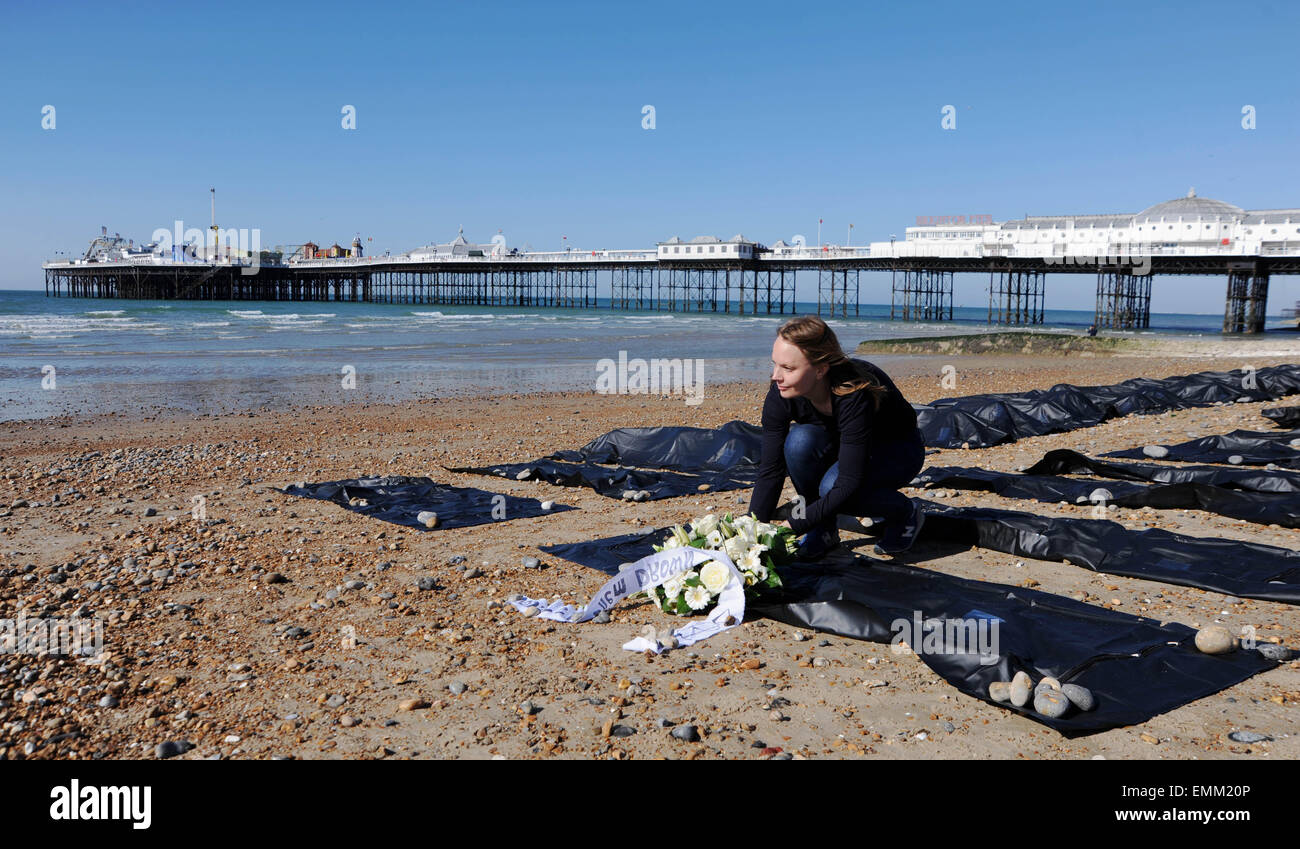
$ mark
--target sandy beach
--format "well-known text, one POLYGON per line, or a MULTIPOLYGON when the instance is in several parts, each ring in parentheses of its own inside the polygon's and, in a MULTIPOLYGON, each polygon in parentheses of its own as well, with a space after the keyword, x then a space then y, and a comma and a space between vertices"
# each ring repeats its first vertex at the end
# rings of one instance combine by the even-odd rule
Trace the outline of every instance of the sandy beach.
MULTIPOLYGON (((752 381, 708 387, 704 403, 692 407, 675 398, 571 392, 272 410, 193 418, 166 415, 66 417, 0 424, 0 616, 102 617, 106 666, 18 655, 0 656, 0 756, 7 758, 154 758, 161 743, 189 741, 184 758, 864 758, 1299 758, 1300 662, 1292 662, 1142 724, 1075 739, 956 691, 911 654, 756 619, 698 646, 651 659, 620 648, 645 625, 678 625, 645 601, 624 601, 607 624, 564 625, 524 618, 503 601, 514 592, 576 600, 600 587, 603 575, 539 552, 539 546, 653 529, 712 512, 746 509, 749 490, 632 504, 604 498, 591 491, 449 473, 443 467, 526 460, 583 444, 615 427, 657 425, 715 427, 736 418, 757 422, 766 379, 758 373, 752 381), (275 491, 296 481, 325 481, 381 474, 428 475, 437 481, 556 501, 579 510, 464 529, 418 532, 275 491), (699 742, 676 740, 658 720, 698 726, 699 742), (1268 742, 1242 745, 1227 738, 1236 729, 1267 734, 1268 742), (207 523, 190 518, 194 496, 204 497, 207 523), (540 571, 521 567, 528 556, 541 558, 540 571), (616 725, 636 730, 629 736, 610 736, 616 725)), ((1266 339, 1160 343, 1112 354, 876 355, 913 403, 954 396, 1300 362, 1300 338, 1272 335, 1266 339), (955 368, 956 386, 939 384, 944 365, 955 368)), ((1300 612, 1293 607, 1114 576, 977 549, 937 557, 923 542, 902 560, 953 575, 1041 590, 1184 625, 1254 626, 1264 639, 1300 647, 1300 612)), ((1092 428, 985 449, 936 451, 926 462, 1013 471, 1060 447, 1090 454, 1229 431, 1271 429, 1258 402, 1114 420, 1092 428)), ((1251 524, 1193 510, 1121 510, 1111 517, 1125 525, 1300 548, 1300 531, 1251 524)), ((1086 518, 1092 508, 1041 504, 974 492, 951 492, 944 502, 1086 518)))

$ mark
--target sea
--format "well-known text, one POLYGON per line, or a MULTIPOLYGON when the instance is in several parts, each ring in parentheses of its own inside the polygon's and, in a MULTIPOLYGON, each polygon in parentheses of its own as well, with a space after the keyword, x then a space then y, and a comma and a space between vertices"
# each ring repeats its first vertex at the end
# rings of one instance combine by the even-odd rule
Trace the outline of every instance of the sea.
MULTIPOLYGON (((613 310, 607 298, 586 309, 443 306, 331 302, 165 301, 47 297, 43 291, 0 291, 0 421, 29 420, 69 415, 163 413, 214 414, 297 405, 384 402, 436 397, 595 388, 602 368, 621 359, 683 358, 696 361, 706 384, 767 377, 775 329, 791 315, 749 315, 613 310)), ((847 351, 863 340, 989 332, 986 308, 956 307, 952 322, 890 321, 888 305, 862 304, 859 315, 829 320, 847 351)), ((1219 334, 1222 315, 1152 314, 1152 328, 1126 336, 1211 336, 1219 334)), ((1043 331, 1082 333, 1094 318, 1088 310, 1046 310, 1043 331)), ((816 313, 816 303, 798 303, 795 314, 816 313)))

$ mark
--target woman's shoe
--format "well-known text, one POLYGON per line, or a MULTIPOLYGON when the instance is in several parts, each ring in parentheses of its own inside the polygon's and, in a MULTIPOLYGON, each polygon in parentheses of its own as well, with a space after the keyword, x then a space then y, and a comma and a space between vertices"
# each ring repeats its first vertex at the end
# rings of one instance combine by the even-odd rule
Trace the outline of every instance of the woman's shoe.
POLYGON ((918 537, 925 520, 925 514, 914 501, 911 514, 904 522, 889 527, 881 540, 874 549, 877 554, 892 555, 902 553, 910 549, 918 537))

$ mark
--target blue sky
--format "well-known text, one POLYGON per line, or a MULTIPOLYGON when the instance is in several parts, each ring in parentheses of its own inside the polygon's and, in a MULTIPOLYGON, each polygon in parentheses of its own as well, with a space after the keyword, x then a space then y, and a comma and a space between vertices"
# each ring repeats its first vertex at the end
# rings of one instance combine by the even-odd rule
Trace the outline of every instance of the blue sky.
MULTIPOLYGON (((41 288, 39 264, 56 250, 80 252, 101 225, 143 241, 158 227, 208 225, 208 186, 217 186, 220 225, 261 228, 263 246, 373 238, 370 249, 399 251, 453 236, 461 224, 470 240, 487 241, 500 229, 512 246, 645 247, 673 235, 745 235, 767 243, 798 234, 841 243, 851 222, 855 243, 888 238, 921 215, 990 214, 999 220, 1033 214, 1137 211, 1188 190, 1250 208, 1300 207, 1300 106, 1293 53, 1300 11, 1291 3, 1083 4, 1075 10, 1048 3, 822 4, 703 3, 419 4, 60 4, 10 1, 0 53, 0 224, 5 232, 0 288, 41 288), (940 109, 956 106, 958 129, 942 131, 940 109), (340 109, 355 106, 357 130, 342 130, 340 109), (45 104, 56 106, 56 130, 40 128, 45 104), (1241 108, 1256 108, 1257 129, 1241 129, 1241 108), (643 105, 656 107, 656 129, 641 129, 643 105)), ((1223 280, 1156 280, 1155 310, 1221 312, 1223 280)), ((1092 308, 1093 279, 1057 276, 1048 281, 1049 308, 1092 308)), ((1300 297, 1300 281, 1274 278, 1270 312, 1300 297)), ((983 305, 983 280, 960 281, 957 303, 983 305)), ((865 285, 864 301, 888 301, 887 278, 865 285)))

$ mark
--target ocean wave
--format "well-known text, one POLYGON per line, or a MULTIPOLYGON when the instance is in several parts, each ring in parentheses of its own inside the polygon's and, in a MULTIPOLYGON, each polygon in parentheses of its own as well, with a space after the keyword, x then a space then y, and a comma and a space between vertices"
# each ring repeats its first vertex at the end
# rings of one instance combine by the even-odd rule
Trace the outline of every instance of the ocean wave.
POLYGON ((242 318, 258 318, 266 316, 261 310, 227 310, 227 314, 238 316, 242 318))
POLYGON ((211 322, 194 322, 190 325, 193 327, 221 327, 230 326, 231 322, 225 321, 215 321, 211 322))
POLYGON ((86 311, 86 315, 122 315, 126 310, 98 310, 86 311))

